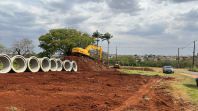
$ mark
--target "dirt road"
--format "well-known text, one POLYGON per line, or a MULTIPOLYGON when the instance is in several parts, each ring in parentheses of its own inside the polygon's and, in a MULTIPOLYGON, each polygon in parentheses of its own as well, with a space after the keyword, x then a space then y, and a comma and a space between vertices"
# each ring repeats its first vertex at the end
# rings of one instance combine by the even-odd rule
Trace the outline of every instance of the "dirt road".
MULTIPOLYGON (((181 69, 174 69, 174 71, 183 72, 181 73, 180 74, 188 76, 195 78, 198 78, 198 72, 194 72, 181 69)), ((161 73, 164 72, 162 70, 164 69, 161 68, 153 68, 153 70, 161 73)))
POLYGON ((198 78, 198 72, 186 71, 187 70, 177 69, 173 69, 176 71, 183 72, 183 73, 191 75, 195 77, 196 78, 198 78))

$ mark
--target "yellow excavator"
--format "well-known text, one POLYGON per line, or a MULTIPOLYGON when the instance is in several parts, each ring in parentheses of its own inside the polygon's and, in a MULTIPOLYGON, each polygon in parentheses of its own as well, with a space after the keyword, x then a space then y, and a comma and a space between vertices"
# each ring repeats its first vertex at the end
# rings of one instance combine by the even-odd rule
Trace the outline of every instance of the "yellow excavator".
POLYGON ((89 58, 87 59, 92 59, 93 61, 93 58, 89 56, 91 55, 87 52, 91 49, 96 49, 100 50, 100 61, 102 58, 102 46, 98 47, 93 45, 90 45, 84 49, 79 47, 76 47, 72 49, 72 53, 75 54, 79 55, 80 57, 89 58))

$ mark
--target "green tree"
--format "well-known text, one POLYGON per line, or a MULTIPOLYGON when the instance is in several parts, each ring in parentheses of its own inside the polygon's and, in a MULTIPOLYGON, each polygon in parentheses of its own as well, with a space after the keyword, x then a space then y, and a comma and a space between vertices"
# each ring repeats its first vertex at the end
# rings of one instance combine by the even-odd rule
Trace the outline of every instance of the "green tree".
MULTIPOLYGON (((120 61, 120 65, 125 66, 123 65, 128 65, 133 66, 131 65, 135 66, 138 66, 138 62, 137 64, 135 57, 134 59, 134 56, 120 56, 122 57, 118 57, 117 60, 120 61)), ((116 58, 110 58, 109 61, 109 65, 111 66, 115 64, 116 60, 116 58)), ((105 62, 107 62, 107 59, 105 59, 105 62)))
POLYGON ((76 47, 80 47, 85 48, 89 45, 95 45, 95 38, 91 37, 88 33, 84 33, 75 29, 65 28, 61 29, 53 29, 49 30, 49 33, 46 33, 46 34, 39 37, 40 44, 39 47, 41 47, 44 51, 39 54, 41 56, 45 56, 49 57, 53 54, 57 52, 58 52, 65 56, 70 55, 71 55, 72 51, 72 48, 76 47))
POLYGON ((8 53, 10 53, 10 49, 9 49, 2 45, 0 45, 0 53, 10 54, 8 53))
POLYGON ((107 40, 108 44, 108 57, 107 55, 108 64, 109 66, 109 47, 110 41, 109 41, 113 36, 107 32, 102 36, 102 41, 107 40))
MULTIPOLYGON (((103 34, 100 34, 100 31, 99 33, 97 29, 92 35, 92 37, 95 37, 97 42, 97 48, 98 46, 99 38, 101 38, 103 34)), ((98 56, 98 49, 97 51, 97 56, 98 56)), ((98 58, 98 57, 97 57, 97 58, 98 58)))
POLYGON ((100 34, 100 31, 99 33, 97 29, 93 34, 92 37, 94 37, 98 39, 96 39, 97 43, 97 47, 98 45, 99 39, 98 38, 101 38, 103 34, 100 34))

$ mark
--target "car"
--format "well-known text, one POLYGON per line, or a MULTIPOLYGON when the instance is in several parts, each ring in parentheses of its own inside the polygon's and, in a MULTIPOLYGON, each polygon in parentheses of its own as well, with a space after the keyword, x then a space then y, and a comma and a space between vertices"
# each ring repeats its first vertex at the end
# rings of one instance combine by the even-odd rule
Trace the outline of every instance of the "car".
POLYGON ((163 69, 163 73, 174 73, 174 69, 170 66, 164 66, 163 69))

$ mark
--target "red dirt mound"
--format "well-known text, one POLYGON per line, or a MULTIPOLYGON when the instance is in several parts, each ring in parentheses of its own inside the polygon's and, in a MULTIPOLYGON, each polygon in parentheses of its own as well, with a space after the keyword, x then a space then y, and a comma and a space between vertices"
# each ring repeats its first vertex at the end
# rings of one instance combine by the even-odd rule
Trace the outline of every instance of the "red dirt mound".
POLYGON ((75 61, 77 63, 78 71, 97 71, 108 70, 110 69, 109 66, 104 64, 104 63, 97 59, 91 60, 90 60, 86 58, 75 56, 63 56, 65 57, 61 58, 62 61, 66 60, 75 61))

